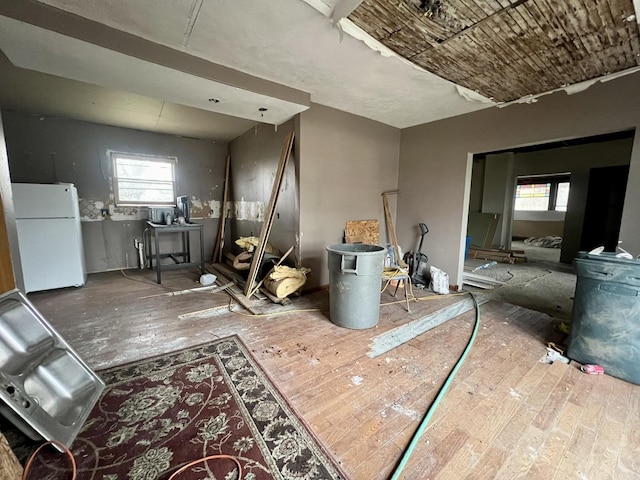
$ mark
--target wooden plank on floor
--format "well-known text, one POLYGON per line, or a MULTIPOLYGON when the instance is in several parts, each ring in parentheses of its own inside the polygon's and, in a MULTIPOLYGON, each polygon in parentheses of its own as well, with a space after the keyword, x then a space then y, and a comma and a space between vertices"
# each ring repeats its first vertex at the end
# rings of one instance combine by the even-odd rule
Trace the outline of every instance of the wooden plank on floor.
MULTIPOLYGON (((253 315, 260 315, 264 313, 260 308, 261 300, 254 300, 248 299, 238 287, 234 285, 232 285, 225 290, 228 294, 253 315)), ((218 281, 224 284, 232 283, 228 278, 227 278, 218 270, 214 266, 214 270, 216 270, 218 277, 218 281)))
MULTIPOLYGON (((448 306, 436 312, 409 323, 393 329, 375 337, 372 343, 371 350, 366 354, 371 358, 375 358, 391 350, 436 327, 449 320, 465 313, 473 309, 474 304, 470 297, 448 306)), ((478 298, 477 301, 479 305, 488 301, 487 299, 478 298)))

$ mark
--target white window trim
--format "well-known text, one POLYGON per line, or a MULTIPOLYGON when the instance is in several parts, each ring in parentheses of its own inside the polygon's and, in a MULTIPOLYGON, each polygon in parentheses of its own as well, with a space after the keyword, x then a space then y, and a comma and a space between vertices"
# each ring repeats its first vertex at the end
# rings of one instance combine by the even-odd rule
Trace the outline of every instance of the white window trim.
POLYGON ((125 152, 108 150, 108 154, 111 158, 114 200, 116 206, 133 207, 170 207, 175 206, 175 201, 177 194, 177 170, 178 158, 174 156, 160 156, 154 155, 136 154, 125 152), (121 202, 119 198, 117 170, 117 158, 122 157, 150 161, 154 161, 162 163, 170 163, 172 167, 173 202, 135 202, 129 201, 121 202))

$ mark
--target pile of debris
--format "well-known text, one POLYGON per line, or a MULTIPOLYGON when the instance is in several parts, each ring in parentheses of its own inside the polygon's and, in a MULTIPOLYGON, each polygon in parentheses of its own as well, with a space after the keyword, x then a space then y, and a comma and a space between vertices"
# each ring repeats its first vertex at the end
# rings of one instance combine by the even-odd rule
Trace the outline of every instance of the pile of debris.
POLYGON ((283 304, 292 303, 286 297, 302 289, 310 269, 298 269, 281 266, 294 249, 294 245, 281 256, 279 251, 267 243, 276 215, 276 206, 281 189, 285 171, 293 148, 294 132, 290 132, 285 140, 278 165, 268 206, 265 211, 264 220, 259 237, 241 237, 234 242, 243 250, 238 255, 228 252, 223 254, 226 224, 230 209, 228 205, 228 189, 230 173, 230 158, 227 157, 221 219, 214 249, 212 268, 218 273, 218 281, 224 283, 233 281, 234 285, 226 289, 227 293, 253 314, 263 314, 258 303, 268 298, 275 303, 283 304))
POLYGON ((507 263, 511 264, 518 263, 523 263, 527 261, 524 250, 502 250, 498 249, 482 248, 471 246, 468 250, 467 259, 478 259, 494 261, 501 263, 507 263))
MULTIPOLYGON (((257 269, 256 279, 258 281, 249 294, 242 294, 238 300, 248 300, 253 296, 259 299, 268 298, 275 303, 286 304, 290 303, 287 297, 300 291, 306 282, 310 269, 306 268, 294 268, 282 264, 293 251, 293 246, 281 256, 278 250, 267 244, 265 248, 265 252, 257 269)), ((216 263, 212 266, 222 279, 228 279, 245 291, 247 284, 247 274, 251 268, 254 259, 255 249, 255 237, 242 237, 235 242, 239 247, 248 248, 237 255, 228 252, 224 253, 225 263, 216 263)))
POLYGON ((551 248, 562 248, 562 237, 556 236, 547 236, 545 237, 531 237, 524 240, 525 244, 538 247, 551 248))

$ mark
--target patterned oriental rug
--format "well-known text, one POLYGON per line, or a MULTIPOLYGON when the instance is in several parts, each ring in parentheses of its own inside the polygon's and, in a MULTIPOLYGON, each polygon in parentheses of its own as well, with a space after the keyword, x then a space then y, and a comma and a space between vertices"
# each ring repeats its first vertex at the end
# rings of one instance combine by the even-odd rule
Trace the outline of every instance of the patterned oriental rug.
MULTIPOLYGON (((165 480, 187 463, 209 455, 223 454, 236 457, 243 469, 242 480, 282 479, 287 480, 345 479, 344 474, 321 447, 257 364, 238 337, 233 336, 207 344, 99 372, 108 387, 75 441, 72 450, 77 462, 78 480, 165 480)), ((65 455, 42 451, 36 459, 30 479, 48 480, 72 478, 65 455)), ((177 478, 196 480, 237 480, 237 467, 233 461, 216 459, 193 467, 177 478)))

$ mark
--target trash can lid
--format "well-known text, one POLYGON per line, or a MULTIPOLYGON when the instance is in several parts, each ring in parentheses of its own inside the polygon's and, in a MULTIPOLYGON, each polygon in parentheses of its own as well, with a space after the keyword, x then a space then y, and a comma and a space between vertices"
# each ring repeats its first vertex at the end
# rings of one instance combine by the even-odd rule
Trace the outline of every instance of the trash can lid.
POLYGON ((327 251, 335 253, 341 254, 370 255, 378 254, 387 250, 385 248, 377 245, 361 244, 337 244, 326 247, 327 251))

